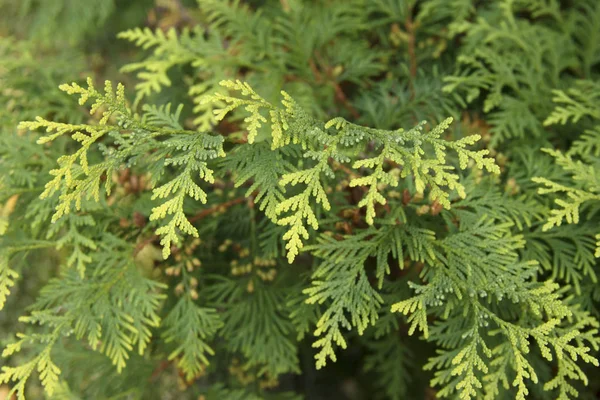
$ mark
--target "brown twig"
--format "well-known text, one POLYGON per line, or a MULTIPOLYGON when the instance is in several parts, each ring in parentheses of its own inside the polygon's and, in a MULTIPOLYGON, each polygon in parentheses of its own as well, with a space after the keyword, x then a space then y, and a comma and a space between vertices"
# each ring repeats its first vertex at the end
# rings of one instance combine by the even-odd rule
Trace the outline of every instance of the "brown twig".
POLYGON ((337 82, 333 81, 331 81, 332 86, 333 85, 335 92, 336 98, 352 116, 356 119, 357 119, 361 116, 358 112, 352 105, 348 100, 345 94, 337 82))
POLYGON ((154 370, 148 380, 148 382, 152 382, 156 380, 163 371, 167 369, 170 365, 172 361, 163 360, 165 361, 160 362, 159 364, 154 370))
POLYGON ((313 59, 310 59, 309 62, 309 66, 315 78, 316 83, 322 83, 323 81, 322 75, 318 68, 317 67, 313 59))
POLYGON ((196 222, 216 212, 223 211, 235 205, 243 203, 247 199, 244 197, 240 197, 242 198, 237 198, 214 206, 199 212, 188 220, 192 223, 196 222))
POLYGON ((145 247, 149 244, 153 242, 158 239, 159 239, 159 236, 158 235, 154 235, 137 244, 134 250, 133 255, 135 258, 139 252, 145 247))
POLYGON ((414 85, 414 80, 417 74, 417 63, 415 46, 416 42, 415 24, 413 20, 412 13, 412 8, 410 8, 407 13, 406 22, 405 20, 406 29, 408 36, 408 53, 409 63, 410 83, 411 98, 413 98, 415 94, 414 85))
MULTIPOLYGON (((353 118, 357 119, 361 116, 356 109, 352 106, 344 92, 341 88, 338 82, 335 81, 335 78, 328 74, 328 79, 324 79, 323 75, 312 58, 309 61, 309 66, 314 76, 316 83, 322 83, 326 81, 333 87, 335 93, 335 97, 338 103, 340 103, 353 117, 353 118)), ((314 55, 317 57, 319 55, 314 55)))

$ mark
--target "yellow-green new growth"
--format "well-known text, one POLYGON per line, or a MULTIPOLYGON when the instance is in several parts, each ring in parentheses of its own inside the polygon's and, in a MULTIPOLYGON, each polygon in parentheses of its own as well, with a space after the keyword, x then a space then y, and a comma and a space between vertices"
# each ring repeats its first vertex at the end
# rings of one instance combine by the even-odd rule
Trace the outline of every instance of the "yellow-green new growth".
POLYGON ((217 93, 211 96, 206 96, 203 100, 203 104, 214 103, 220 103, 224 102, 226 106, 214 110, 213 112, 217 121, 223 120, 228 113, 239 107, 243 107, 250 115, 243 120, 247 123, 248 135, 248 143, 253 144, 258 133, 258 129, 263 125, 260 123, 268 123, 267 119, 261 114, 261 110, 265 110, 269 115, 272 128, 272 150, 290 143, 290 138, 285 138, 284 133, 289 127, 287 119, 292 115, 293 101, 287 93, 282 92, 284 99, 281 103, 285 106, 285 110, 278 109, 270 103, 265 100, 252 89, 248 83, 239 81, 224 80, 219 83, 223 87, 235 91, 239 91, 241 95, 248 98, 239 98, 217 93))
MULTIPOLYGON (((88 160, 88 153, 93 145, 97 143, 102 137, 114 128, 106 124, 112 115, 117 114, 123 117, 132 117, 124 96, 124 86, 119 84, 115 93, 110 81, 105 82, 104 95, 96 90, 91 79, 87 79, 88 88, 83 88, 76 83, 60 85, 60 89, 71 95, 80 95, 79 104, 83 105, 89 100, 93 101, 90 112, 92 115, 99 111, 102 115, 97 125, 74 125, 55 122, 39 117, 34 121, 21 122, 18 128, 32 130, 44 129, 49 134, 38 139, 38 144, 45 144, 55 140, 62 135, 71 134, 72 139, 82 146, 73 154, 61 156, 57 161, 59 168, 49 171, 55 177, 45 185, 45 189, 40 196, 42 199, 52 197, 57 191, 61 192, 52 221, 54 222, 71 211, 73 204, 78 211, 81 207, 81 202, 85 198, 99 201, 99 195, 102 177, 110 174, 116 166, 114 162, 109 160, 90 166, 88 160)), ((111 180, 107 178, 104 187, 109 196, 111 188, 111 180)))
POLYGON ((155 233, 161 237, 161 243, 163 246, 163 256, 166 260, 171 252, 171 245, 180 243, 177 231, 178 229, 187 234, 198 237, 198 231, 188 220, 183 209, 184 201, 186 197, 190 197, 203 203, 206 203, 207 199, 206 193, 194 182, 194 174, 209 183, 214 183, 212 171, 201 164, 194 164, 191 159, 180 175, 174 179, 153 190, 152 200, 172 197, 159 206, 153 208, 150 217, 150 221, 161 220, 172 214, 171 220, 166 224, 157 229, 155 233))
POLYGON ((473 160, 478 169, 484 169, 496 174, 501 171, 492 158, 486 157, 488 150, 472 151, 465 148, 474 144, 480 139, 480 135, 471 135, 454 142, 450 142, 440 139, 441 135, 452 124, 452 118, 446 119, 429 132, 423 132, 425 121, 408 131, 401 129, 393 131, 389 131, 374 129, 352 124, 341 118, 336 118, 326 123, 325 128, 335 126, 341 136, 363 130, 368 137, 374 139, 381 147, 381 153, 376 157, 356 161, 353 165, 353 169, 370 168, 375 170, 370 176, 352 179, 350 186, 369 186, 368 192, 358 205, 367 207, 366 220, 368 224, 372 224, 375 216, 375 203, 386 204, 385 197, 379 193, 381 185, 396 187, 399 182, 398 176, 390 172, 384 172, 384 164, 390 162, 395 163, 402 168, 399 176, 403 178, 412 175, 414 179, 417 192, 422 193, 429 186, 432 200, 436 200, 446 208, 450 209, 449 192, 455 190, 461 198, 465 198, 465 190, 463 185, 458 182, 458 175, 452 172, 454 168, 446 163, 447 148, 453 150, 459 155, 459 168, 464 169, 468 167, 468 161, 473 160), (432 145, 436 158, 426 158, 426 152, 424 148, 426 144, 432 145))
POLYGON ((1 311, 4 307, 6 300, 10 293, 10 288, 15 285, 15 280, 20 276, 17 272, 9 267, 9 252, 4 248, 0 253, 0 309, 1 311))
POLYGON ((303 246, 302 239, 309 240, 309 234, 304 221, 316 231, 319 227, 318 219, 310 202, 311 197, 315 199, 315 203, 322 205, 325 210, 330 210, 330 205, 325 190, 321 182, 321 174, 329 170, 329 166, 327 164, 329 156, 335 151, 335 144, 332 144, 322 155, 318 164, 312 168, 283 175, 280 181, 280 186, 303 184, 307 187, 300 193, 284 200, 278 204, 275 211, 278 216, 284 213, 291 212, 291 215, 279 218, 276 222, 280 225, 289 227, 288 231, 284 234, 283 239, 287 241, 286 245, 288 262, 292 263, 303 246))
POLYGON ((493 173, 499 173, 499 168, 492 158, 486 157, 489 150, 471 151, 466 148, 479 140, 480 136, 474 135, 452 142, 441 139, 441 135, 452 124, 452 118, 448 118, 428 132, 423 132, 424 122, 407 132, 402 129, 391 131, 374 129, 353 124, 341 118, 334 118, 325 123, 311 118, 287 93, 282 92, 282 107, 271 104, 255 92, 249 84, 238 80, 220 82, 223 87, 240 93, 240 98, 218 93, 206 97, 204 101, 225 104, 214 111, 217 120, 221 120, 230 112, 240 107, 245 109, 250 115, 244 119, 249 133, 248 140, 250 144, 254 142, 263 123, 271 123, 271 148, 276 149, 292 144, 301 144, 310 167, 283 175, 280 180, 280 186, 304 184, 304 190, 280 202, 276 207, 277 223, 289 227, 283 237, 286 243, 288 261, 292 263, 303 247, 303 241, 310 239, 309 226, 316 230, 320 227, 314 205, 321 206, 326 212, 331 208, 324 188, 323 179, 335 177, 330 165, 331 160, 349 162, 351 156, 356 157, 356 145, 374 141, 381 151, 377 157, 355 161, 352 167, 359 171, 366 168, 374 169, 373 173, 367 176, 352 179, 350 186, 368 186, 366 194, 358 206, 367 208, 366 220, 369 225, 373 224, 376 213, 375 204, 386 204, 385 196, 381 192, 381 186, 398 186, 399 178, 384 169, 385 164, 392 161, 401 167, 400 177, 413 176, 418 193, 430 187, 432 200, 437 200, 446 208, 450 208, 449 191, 456 191, 460 197, 465 197, 465 190, 452 166, 446 163, 446 152, 453 149, 458 155, 460 168, 465 169, 471 159, 478 168, 487 170, 493 173), (436 158, 427 157, 426 146, 432 146, 436 158), (310 158, 317 164, 310 165, 310 158))
POLYGON ((25 344, 40 341, 44 344, 44 348, 32 359, 16 367, 3 366, 0 371, 0 384, 5 383, 12 383, 12 387, 8 394, 8 398, 16 393, 18 400, 25 400, 25 386, 31 375, 35 370, 39 371, 40 379, 46 393, 50 396, 52 396, 57 387, 61 370, 51 359, 51 352, 56 341, 60 338, 60 334, 63 327, 59 325, 50 334, 40 335, 31 335, 17 334, 17 341, 7 346, 2 353, 2 357, 6 358, 21 351, 21 347, 25 344))
POLYGON ((132 112, 126 102, 123 85, 119 84, 115 92, 109 80, 105 84, 104 93, 97 91, 89 78, 87 88, 83 88, 76 83, 61 85, 61 89, 69 94, 81 96, 78 102, 82 105, 89 100, 93 101, 90 113, 102 113, 97 125, 72 125, 48 121, 39 117, 34 121, 20 123, 21 128, 31 130, 44 129, 50 134, 39 139, 37 143, 44 144, 70 133, 72 139, 80 144, 80 148, 70 155, 63 155, 57 160, 59 167, 49 172, 55 177, 47 183, 41 198, 46 199, 60 192, 55 212, 52 218, 53 223, 70 213, 73 206, 80 211, 84 198, 99 201, 103 179, 106 196, 111 195, 112 174, 133 159, 139 159, 154 150, 145 146, 160 136, 171 136, 162 142, 164 149, 159 153, 164 159, 154 159, 158 166, 176 166, 181 170, 174 179, 153 189, 152 200, 165 199, 164 203, 151 209, 150 221, 156 221, 171 217, 167 224, 157 227, 156 234, 161 236, 164 258, 169 257, 171 245, 180 243, 179 232, 198 237, 198 231, 188 220, 183 209, 185 197, 206 203, 206 193, 194 180, 198 178, 208 183, 214 182, 213 171, 207 167, 207 160, 225 156, 222 147, 222 137, 183 130, 177 121, 181 111, 181 106, 172 115, 169 107, 143 107, 145 113, 143 119, 132 112), (88 163, 88 154, 94 146, 100 146, 99 142, 108 133, 119 144, 107 150, 104 160, 94 165, 88 163), (116 124, 108 124, 112 116, 116 117, 116 124))
MULTIPOLYGON (((581 207, 600 202, 600 174, 597 167, 598 156, 600 151, 600 125, 596 125, 593 130, 588 130, 577 140, 573 144, 570 150, 564 155, 561 151, 550 149, 542 149, 553 157, 556 163, 566 172, 571 175, 573 181, 571 185, 560 184, 543 177, 533 177, 533 181, 543 186, 538 189, 538 194, 562 194, 562 197, 558 197, 553 201, 558 207, 551 210, 543 229, 545 231, 560 225, 565 221, 569 224, 579 224, 581 207)), ((565 92, 561 90, 555 90, 553 101, 558 104, 545 121, 543 125, 564 124, 570 121, 574 123, 584 118, 597 123, 600 119, 598 104, 600 104, 600 86, 597 82, 587 81, 577 81, 575 86, 565 92)), ((596 245, 595 257, 600 257, 600 241, 596 245)), ((600 240, 600 234, 595 237, 600 240)))

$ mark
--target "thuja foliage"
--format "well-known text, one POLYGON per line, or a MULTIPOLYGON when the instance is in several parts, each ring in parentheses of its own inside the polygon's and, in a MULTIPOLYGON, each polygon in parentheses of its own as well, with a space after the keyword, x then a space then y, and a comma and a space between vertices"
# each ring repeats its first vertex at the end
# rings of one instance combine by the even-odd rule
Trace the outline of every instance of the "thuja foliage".
POLYGON ((97 399, 111 398, 270 399, 369 398, 551 399, 593 398, 598 391, 600 290, 597 280, 600 251, 600 69, 600 3, 593 0, 503 0, 488 2, 469 0, 280 0, 119 1, 85 2, 54 0, 0 4, 12 19, 0 33, 0 96, 6 105, 0 112, 0 325, 4 331, 0 391, 16 398, 97 399), (116 43, 107 32, 120 32, 116 43))

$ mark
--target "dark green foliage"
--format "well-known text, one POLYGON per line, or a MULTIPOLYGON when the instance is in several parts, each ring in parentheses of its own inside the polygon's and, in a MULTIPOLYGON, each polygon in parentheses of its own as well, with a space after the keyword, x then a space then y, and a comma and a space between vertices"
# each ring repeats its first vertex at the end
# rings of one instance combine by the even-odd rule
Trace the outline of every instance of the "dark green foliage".
POLYGON ((600 5, 595 0, 314 0, 240 0, 30 1, 0 3, 5 26, 0 35, 0 162, 0 297, 3 362, 0 372, 0 389, 22 398, 142 399, 457 398, 462 399, 593 398, 598 389, 600 290, 598 283, 600 187, 600 5))

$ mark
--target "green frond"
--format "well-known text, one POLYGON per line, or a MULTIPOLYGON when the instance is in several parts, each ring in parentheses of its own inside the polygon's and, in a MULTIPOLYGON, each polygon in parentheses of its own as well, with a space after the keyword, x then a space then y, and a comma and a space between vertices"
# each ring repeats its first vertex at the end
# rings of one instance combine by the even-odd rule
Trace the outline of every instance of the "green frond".
POLYGON ((285 291, 286 287, 278 284, 268 285, 257 283, 251 293, 245 293, 242 287, 234 281, 226 278, 221 278, 217 281, 213 281, 207 295, 212 299, 214 307, 224 308, 225 312, 222 314, 223 326, 220 331, 231 351, 241 354, 244 358, 243 365, 245 369, 257 368, 257 376, 271 376, 276 377, 284 373, 299 373, 299 361, 294 342, 293 325, 288 317, 289 312, 283 304, 287 295, 285 291))
POLYGON ((318 321, 316 326, 315 335, 320 338, 313 343, 313 347, 320 349, 315 356, 317 369, 324 367, 328 358, 335 362, 336 358, 334 344, 344 349, 348 346, 342 332, 342 328, 348 330, 355 326, 360 335, 370 325, 374 324, 377 318, 377 311, 382 301, 381 297, 370 285, 366 275, 362 269, 358 270, 357 265, 352 268, 338 268, 336 276, 329 276, 327 280, 314 280, 311 287, 303 292, 309 296, 307 300, 308 304, 321 304, 327 301, 332 302, 318 321), (351 291, 347 291, 349 287, 353 287, 351 291), (346 313, 350 314, 349 318, 346 313))
POLYGON ((598 56, 600 48, 599 45, 598 27, 600 24, 600 8, 597 2, 590 0, 585 0, 576 4, 577 11, 572 13, 569 22, 569 29, 573 38, 577 41, 578 45, 575 50, 580 61, 584 77, 589 80, 592 76, 592 68, 599 60, 598 56))
POLYGON ((223 141, 222 137, 200 133, 196 133, 180 138, 174 138, 163 142, 167 149, 175 149, 182 153, 165 160, 165 166, 173 166, 181 168, 181 172, 170 181, 153 189, 152 200, 160 199, 164 201, 161 205, 154 207, 150 216, 150 221, 161 220, 171 216, 167 224, 163 225, 156 230, 156 234, 161 236, 161 243, 163 247, 163 255, 165 259, 171 254, 171 246, 180 243, 178 230, 186 234, 198 237, 198 231, 188 220, 184 211, 184 201, 188 197, 205 204, 207 200, 206 192, 194 181, 200 179, 208 183, 214 183, 213 170, 208 167, 207 161, 215 158, 224 156, 222 145, 223 141))
POLYGON ((92 260, 90 253, 93 253, 98 247, 93 239, 84 235, 82 232, 86 227, 93 227, 97 224, 90 215, 83 215, 69 214, 64 218, 57 221, 51 227, 48 232, 47 238, 57 236, 65 228, 64 234, 56 241, 56 246, 57 250, 72 247, 72 252, 66 263, 68 267, 75 267, 81 276, 84 276, 86 267, 92 260))
POLYGON ((336 362, 335 346, 346 349, 346 342, 342 330, 356 329, 361 335, 369 325, 374 325, 378 317, 378 312, 383 302, 381 295, 372 287, 363 267, 369 257, 376 257, 377 263, 376 273, 380 288, 385 275, 391 273, 387 258, 391 254, 402 266, 405 252, 418 261, 431 261, 434 257, 432 250, 433 236, 431 232, 408 226, 399 226, 394 224, 385 226, 378 230, 372 228, 361 233, 339 241, 324 235, 320 236, 319 243, 307 249, 322 260, 312 277, 312 285, 303 291, 307 295, 306 304, 325 304, 327 308, 323 311, 316 325, 315 336, 320 337, 312 346, 320 349, 316 356, 317 368, 325 366, 328 358, 336 362))
MULTIPOLYGON (((51 322, 52 329, 48 333, 42 334, 17 334, 18 340, 7 345, 1 355, 5 358, 21 351, 23 346, 29 344, 38 343, 43 346, 42 350, 30 360, 16 367, 3 366, 0 370, 0 383, 10 383, 14 385, 8 395, 16 394, 19 400, 25 400, 25 385, 35 370, 37 370, 46 393, 51 396, 58 385, 61 369, 51 360, 51 353, 54 346, 62 334, 65 334, 66 322, 64 318, 59 317, 51 322)), ((22 317, 22 322, 30 322, 30 318, 22 317)), ((33 317, 33 322, 38 322, 37 318, 33 317)))
POLYGON ((252 145, 243 145, 227 155, 224 161, 224 165, 226 169, 235 173, 234 180, 236 188, 250 183, 245 193, 246 198, 257 192, 254 201, 259 204, 259 208, 273 222, 277 222, 277 207, 284 199, 285 189, 279 184, 280 178, 291 171, 295 170, 294 165, 285 157, 293 154, 292 149, 284 148, 272 150, 263 142, 252 145))
POLYGON ((189 381, 205 369, 209 364, 207 356, 214 356, 214 351, 207 342, 213 337, 222 324, 216 310, 198 307, 190 298, 181 298, 161 324, 166 328, 162 335, 166 343, 173 343, 177 346, 169 355, 168 360, 176 359, 178 365, 184 372, 189 381))
POLYGON ((125 72, 141 71, 136 75, 140 81, 135 87, 137 93, 135 104, 154 93, 160 92, 163 87, 171 86, 172 82, 168 75, 169 70, 178 65, 186 65, 195 60, 198 56, 193 47, 193 36, 202 34, 196 28, 192 33, 187 28, 179 34, 173 27, 164 33, 161 29, 152 30, 147 27, 143 29, 135 28, 119 33, 117 38, 128 40, 144 50, 152 49, 154 55, 145 61, 127 64, 121 70, 125 72))
POLYGON ((431 267, 427 285, 413 285, 415 296, 392 306, 392 311, 407 314, 411 324, 410 333, 417 329, 422 330, 427 338, 443 348, 425 367, 436 371, 432 384, 443 388, 437 394, 444 398, 455 394, 464 399, 486 397, 493 398, 499 383, 516 388, 516 398, 525 399, 529 392, 527 381, 537 382, 538 378, 532 363, 528 358, 532 338, 538 344, 542 356, 549 361, 553 361, 552 350, 557 358, 584 359, 593 364, 597 362, 589 353, 590 349, 583 342, 576 339, 580 332, 559 329, 560 324, 572 317, 573 313, 557 291, 558 285, 552 282, 538 283, 532 280, 535 269, 519 260, 517 250, 525 244, 519 237, 511 237, 509 224, 495 224, 489 220, 483 220, 440 241, 436 257, 441 265, 431 267), (529 317, 530 324, 522 325, 519 320, 507 319, 493 307, 505 298, 529 317), (440 315, 442 319, 431 328, 428 318, 429 314, 440 315), (474 252, 472 245, 476 242, 482 245, 481 252, 474 252), (462 332, 461 336, 448 337, 445 332, 462 332), (509 381, 511 367, 516 375, 509 381), (498 348, 490 345, 500 339, 498 348), (474 234, 480 239, 467 239, 474 234))
POLYGON ((528 244, 524 254, 528 258, 537 260, 545 270, 552 272, 551 279, 559 279, 571 285, 576 293, 581 293, 581 286, 586 280, 594 284, 597 282, 597 274, 595 270, 596 261, 595 256, 596 242, 594 238, 596 226, 588 226, 584 229, 578 229, 574 225, 563 226, 559 229, 554 229, 548 233, 540 229, 524 235, 528 244))
POLYGON ((0 1, 0 73, 0 259, 0 329, 17 336, 3 342, 0 391, 20 400, 33 396, 63 399, 153 398, 176 393, 176 398, 295 400, 305 397, 363 397, 395 400, 428 397, 468 400, 587 398, 597 391, 596 373, 600 348, 600 263, 600 108, 600 5, 597 0, 367 0, 198 0, 81 1, 75 0, 0 1), (136 89, 131 94, 114 81, 119 73, 136 89))
POLYGON ((600 87, 597 83, 590 81, 578 81, 575 86, 566 91, 558 90, 553 91, 554 96, 551 100, 557 105, 550 115, 544 120, 544 125, 565 124, 569 122, 575 123, 585 117, 589 117, 599 120, 600 116, 597 105, 600 101, 600 87))
POLYGON ((488 150, 473 151, 466 148, 479 140, 477 135, 469 136, 454 142, 444 140, 440 137, 453 121, 450 117, 428 132, 423 132, 424 123, 408 131, 402 129, 391 131, 368 128, 350 123, 342 118, 334 118, 324 124, 311 118, 287 93, 283 92, 282 108, 276 107, 257 94, 248 83, 237 81, 221 81, 222 86, 241 93, 241 98, 228 96, 218 93, 205 99, 206 102, 222 102, 228 105, 214 112, 219 121, 230 112, 243 106, 250 116, 245 119, 249 131, 248 142, 253 143, 262 124, 270 122, 272 134, 271 143, 272 150, 292 144, 300 143, 305 151, 304 158, 314 160, 308 168, 281 175, 280 186, 304 184, 305 189, 278 203, 275 210, 279 218, 277 223, 289 227, 284 237, 289 263, 293 262, 303 246, 303 242, 310 238, 308 227, 317 230, 320 226, 312 204, 321 205, 326 212, 331 207, 323 185, 324 179, 335 176, 329 164, 331 158, 341 163, 352 160, 346 155, 347 149, 374 139, 381 149, 380 155, 372 159, 356 160, 353 167, 358 170, 367 167, 376 169, 372 175, 353 179, 350 186, 368 186, 368 191, 358 207, 367 207, 366 221, 372 225, 375 215, 375 204, 385 204, 385 199, 379 192, 381 185, 397 186, 399 179, 412 174, 418 193, 430 187, 432 200, 438 200, 445 208, 450 208, 449 191, 456 190, 461 197, 465 197, 464 188, 458 181, 458 175, 452 173, 454 167, 446 164, 446 150, 454 150, 459 158, 459 167, 464 170, 472 160, 479 169, 485 169, 493 173, 499 173, 499 169, 492 159, 487 157, 488 150), (383 172, 383 164, 390 161, 406 168, 396 175, 392 172, 383 172), (435 158, 424 158, 426 146, 432 146, 435 158), (271 117, 269 121, 261 112, 271 117))
POLYGON ((600 126, 597 126, 592 129, 584 131, 584 132, 572 145, 567 154, 570 155, 575 155, 587 160, 595 158, 600 157, 600 126))
MULTIPOLYGON (((597 203, 600 198, 600 184, 597 163, 597 153, 595 149, 599 144, 599 138, 595 131, 589 129, 579 140, 575 141, 570 150, 565 154, 561 151, 550 149, 543 149, 554 158, 556 165, 560 166, 570 177, 572 181, 569 185, 562 184, 543 177, 533 177, 533 181, 539 184, 538 193, 545 195, 554 195, 554 202, 556 206, 550 211, 543 229, 547 230, 559 226, 565 221, 569 224, 579 224, 582 208, 597 203)), ((553 112, 545 121, 545 125, 564 124, 570 121, 574 123, 582 119, 587 119, 597 123, 600 119, 600 115, 597 111, 597 105, 600 100, 600 91, 596 83, 589 81, 577 81, 575 87, 570 89, 566 93, 562 91, 557 91, 553 100, 558 104, 553 112)))
POLYGON ((165 286, 140 276, 131 259, 123 258, 123 250, 116 245, 105 248, 94 256, 94 268, 96 273, 91 278, 91 285, 86 285, 86 280, 70 269, 64 276, 50 281, 36 302, 30 316, 20 318, 22 322, 46 327, 47 333, 18 334, 19 340, 4 349, 3 358, 23 350, 24 345, 43 345, 43 350, 28 361, 16 367, 3 367, 0 382, 16 382, 14 389, 23 398, 23 386, 35 369, 39 372, 41 381, 47 393, 51 395, 57 386, 60 369, 51 359, 52 348, 61 337, 74 334, 77 339, 85 338, 89 346, 107 355, 119 372, 124 368, 130 353, 137 347, 138 354, 143 354, 149 344, 152 333, 150 329, 158 326, 160 321, 157 312, 164 298, 160 291, 165 286), (136 294, 135 299, 130 298, 132 293, 136 294))
POLYGON ((9 267, 9 253, 6 249, 0 252, 0 310, 3 309, 6 302, 6 300, 10 293, 10 288, 15 285, 15 280, 20 276, 17 272, 9 267))
POLYGON ((182 103, 178 106, 174 113, 171 112, 171 103, 159 106, 145 104, 141 107, 144 113, 143 118, 144 116, 143 122, 153 125, 166 127, 175 130, 181 130, 185 129, 181 125, 180 118, 183 107, 182 103))
MULTIPOLYGON (((489 4, 489 16, 471 20, 465 19, 457 22, 454 32, 466 32, 465 43, 457 58, 457 71, 446 79, 445 91, 458 94, 468 104, 480 97, 483 102, 483 112, 487 114, 492 125, 492 145, 496 146, 510 139, 541 137, 546 134, 541 123, 551 109, 551 96, 562 74, 574 63, 573 47, 568 45, 571 39, 568 33, 562 28, 565 24, 559 9, 544 2, 511 2, 489 4), (542 23, 543 18, 554 18, 558 20, 556 24, 542 23), (522 16, 531 15, 530 19, 522 16)), ((472 4, 462 4, 462 15, 468 15, 476 9, 472 2, 458 2, 472 4)), ((434 10, 427 8, 428 13, 435 14, 434 10)))

